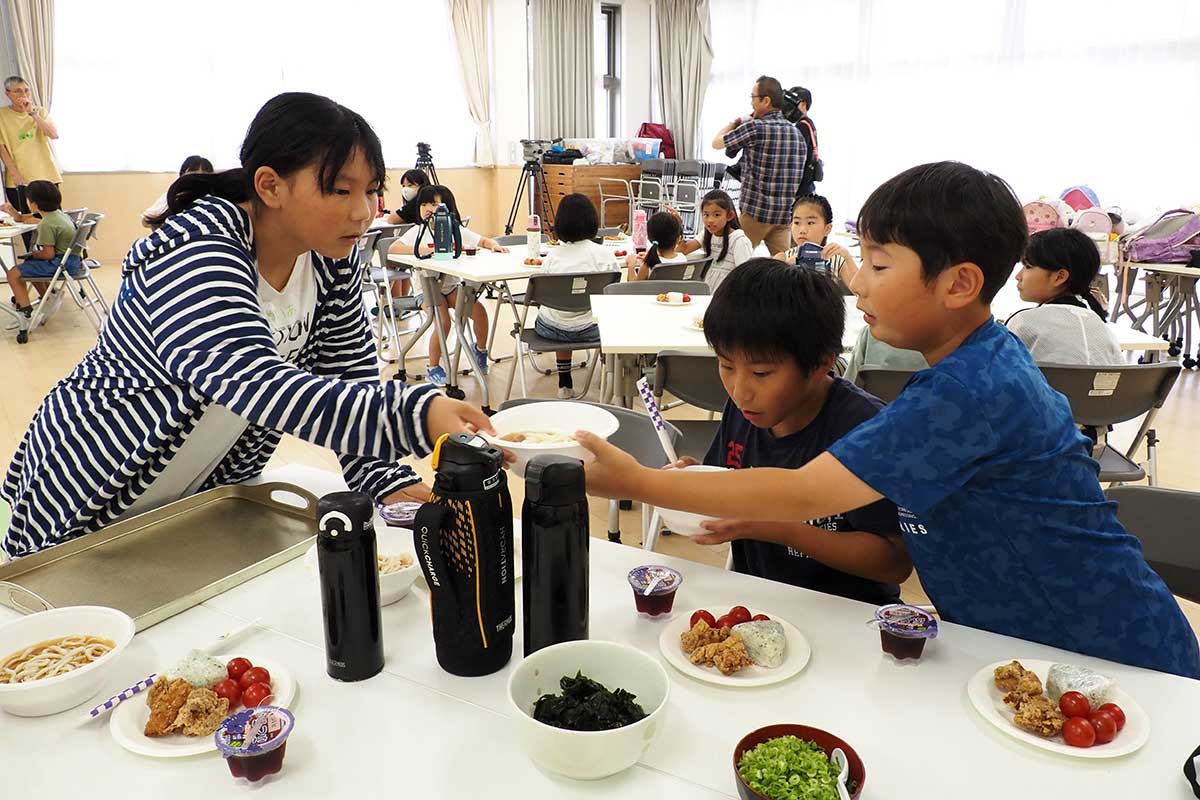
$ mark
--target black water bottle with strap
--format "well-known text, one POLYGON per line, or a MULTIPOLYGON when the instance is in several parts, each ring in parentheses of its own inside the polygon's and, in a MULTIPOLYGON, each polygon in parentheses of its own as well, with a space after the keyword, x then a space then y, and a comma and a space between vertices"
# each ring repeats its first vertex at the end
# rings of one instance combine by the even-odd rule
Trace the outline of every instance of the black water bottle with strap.
POLYGON ((433 631, 438 665, 451 674, 466 676, 486 675, 501 670, 511 657, 515 612, 512 507, 503 466, 503 453, 476 434, 443 435, 434 448, 433 467, 436 473, 430 502, 423 505, 414 522, 414 543, 420 565, 430 588, 433 631))

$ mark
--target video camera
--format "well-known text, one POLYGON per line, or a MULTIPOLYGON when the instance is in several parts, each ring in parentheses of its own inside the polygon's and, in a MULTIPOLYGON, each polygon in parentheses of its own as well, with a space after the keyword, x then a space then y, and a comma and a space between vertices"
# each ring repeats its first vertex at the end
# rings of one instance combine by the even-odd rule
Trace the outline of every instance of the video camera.
POLYGON ((821 245, 811 242, 807 242, 797 248, 796 265, 808 267, 828 276, 830 275, 830 261, 823 256, 823 249, 821 245))
POLYGON ((417 145, 418 158, 424 160, 431 160, 431 147, 428 143, 422 142, 418 142, 417 145))
POLYGON ((538 162, 543 156, 554 144, 563 142, 561 137, 560 137, 552 140, 534 139, 520 139, 523 149, 523 157, 526 162, 538 162))

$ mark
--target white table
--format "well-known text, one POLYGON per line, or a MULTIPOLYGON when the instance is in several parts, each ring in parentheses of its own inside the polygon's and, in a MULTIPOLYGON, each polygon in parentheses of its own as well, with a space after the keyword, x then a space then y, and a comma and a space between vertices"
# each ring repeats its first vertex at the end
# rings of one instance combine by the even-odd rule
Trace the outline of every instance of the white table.
POLYGON ((1128 315, 1135 329, 1141 329, 1148 319, 1152 322, 1151 335, 1166 339, 1183 354, 1183 365, 1187 368, 1195 367, 1200 360, 1200 345, 1193 351, 1193 329, 1200 324, 1200 300, 1197 296, 1197 281, 1200 277, 1200 269, 1181 264, 1124 262, 1119 267, 1121 277, 1119 297, 1114 316, 1128 315), (1144 300, 1135 305, 1130 302, 1130 279, 1138 270, 1144 270, 1144 300), (1143 304, 1144 309, 1138 316, 1134 309, 1143 304))
MULTIPOLYGON (((488 677, 458 678, 439 670, 434 655, 427 598, 420 590, 384 610, 385 672, 360 684, 339 684, 324 674, 323 635, 317 581, 297 559, 138 635, 97 698, 108 696, 243 621, 261 616, 263 626, 235 649, 248 654, 267 653, 287 666, 298 682, 296 722, 282 774, 255 786, 266 795, 291 798, 376 797, 399 791, 404 796, 518 798, 663 797, 696 800, 737 797, 730 756, 737 741, 751 729, 778 722, 799 722, 830 730, 854 745, 867 767, 864 800, 935 797, 1010 800, 1014 797, 1181 800, 1191 797, 1180 771, 1185 758, 1197 744, 1195 709, 1200 708, 1200 682, 1109 663, 944 622, 919 664, 900 665, 881 654, 878 635, 864 624, 874 609, 867 605, 656 554, 653 560, 673 566, 685 576, 675 610, 745 604, 791 621, 812 643, 812 661, 798 677, 770 688, 735 690, 699 683, 667 667, 673 685, 665 725, 636 768, 599 782, 576 782, 540 771, 522 754, 510 717, 505 682, 521 656, 520 612, 513 659, 505 669, 488 677), (968 703, 965 683, 981 666, 1008 658, 1064 660, 1100 668, 1134 696, 1152 719, 1151 739, 1137 754, 1115 760, 1087 761, 1055 756, 1014 741, 984 722, 968 703)), ((127 753, 110 739, 106 722, 82 722, 87 705, 37 720, 0 715, 0 760, 6 784, 40 800, 78 797, 78 776, 86 776, 89 797, 173 797, 206 800, 242 791, 215 754, 180 760, 156 760, 127 753)), ((656 655, 663 621, 635 616, 625 574, 647 557, 638 549, 591 539, 591 637, 631 644, 656 655)), ((345 487, 337 475, 292 466, 270 476, 300 483, 318 493, 345 487)), ((0 608, 0 623, 16 616, 0 608)))
MULTIPOLYGON (((7 248, 11 255, 11 260, 0 256, 0 267, 6 270, 16 265, 18 259, 16 248, 16 238, 28 232, 35 230, 37 226, 33 224, 21 223, 0 224, 0 247, 7 248)), ((12 318, 17 324, 17 343, 24 343, 28 340, 29 318, 13 309, 9 303, 2 303, 0 307, 4 314, 12 318)))

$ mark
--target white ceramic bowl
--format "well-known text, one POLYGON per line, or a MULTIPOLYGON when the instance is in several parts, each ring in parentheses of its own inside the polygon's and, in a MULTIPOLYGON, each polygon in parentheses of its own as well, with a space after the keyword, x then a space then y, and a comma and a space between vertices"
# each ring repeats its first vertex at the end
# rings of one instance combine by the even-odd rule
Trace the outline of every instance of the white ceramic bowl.
MULTIPOLYGON (((421 573, 412 544, 412 532, 406 529, 383 526, 376 526, 377 552, 380 556, 407 555, 412 559, 412 565, 392 573, 379 573, 380 606, 386 606, 396 602, 408 595, 414 583, 421 573)), ((305 554, 305 567, 311 574, 319 577, 320 572, 315 543, 305 554)))
POLYGON ((663 726, 670 689, 669 676, 657 659, 631 646, 607 641, 584 640, 560 643, 540 650, 525 658, 512 673, 508 687, 523 746, 532 760, 544 769, 576 779, 599 779, 619 772, 635 764, 663 726), (559 681, 565 675, 574 676, 579 671, 611 690, 622 688, 634 694, 648 716, 634 724, 613 730, 590 732, 565 730, 539 722, 532 717, 533 706, 540 695, 560 693, 559 681))
POLYGON ((498 436, 484 435, 490 442, 513 453, 517 460, 510 468, 516 476, 523 477, 527 461, 536 455, 551 454, 573 457, 587 462, 592 459, 591 453, 574 441, 561 443, 531 444, 507 441, 503 439, 506 434, 525 431, 548 432, 562 432, 569 436, 580 430, 586 430, 606 439, 617 431, 619 423, 616 417, 604 409, 582 403, 570 402, 538 402, 517 406, 500 411, 490 418, 498 436))
MULTIPOLYGON (((675 533, 692 536, 708 533, 700 526, 703 522, 716 520, 718 518, 673 509, 657 508, 667 528, 675 533)), ((682 468, 684 471, 697 472, 715 472, 726 471, 724 467, 704 465, 694 465, 682 468)))
POLYGON ((35 644, 73 634, 96 636, 112 640, 116 645, 113 651, 91 663, 59 676, 19 684, 0 684, 0 708, 11 714, 19 716, 43 716, 57 713, 78 705, 95 695, 135 634, 134 620, 121 611, 101 606, 76 606, 49 610, 26 616, 0 627, 0 659, 35 644))

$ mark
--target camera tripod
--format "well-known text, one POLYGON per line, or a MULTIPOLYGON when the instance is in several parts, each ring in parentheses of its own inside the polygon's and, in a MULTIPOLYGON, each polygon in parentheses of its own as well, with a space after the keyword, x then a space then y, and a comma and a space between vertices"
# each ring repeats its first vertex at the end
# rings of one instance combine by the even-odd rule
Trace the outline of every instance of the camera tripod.
POLYGON ((535 205, 535 191, 541 201, 541 218, 544 229, 552 227, 554 219, 554 210, 550 198, 548 182, 540 159, 531 159, 524 163, 511 208, 504 230, 506 236, 512 234, 517 218, 521 199, 527 188, 529 193, 529 213, 534 213, 535 205))

